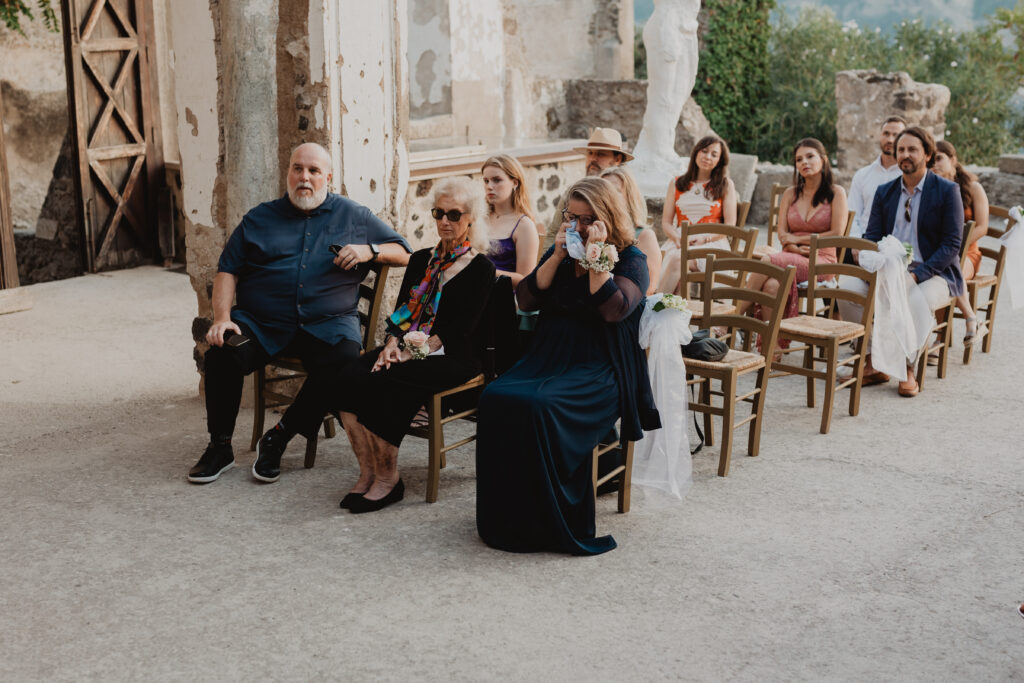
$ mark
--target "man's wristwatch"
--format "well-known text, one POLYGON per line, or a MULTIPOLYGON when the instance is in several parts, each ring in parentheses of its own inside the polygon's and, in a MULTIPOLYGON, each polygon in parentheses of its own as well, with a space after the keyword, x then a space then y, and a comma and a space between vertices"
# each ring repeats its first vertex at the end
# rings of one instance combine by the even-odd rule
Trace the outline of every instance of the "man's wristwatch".
POLYGON ((380 254, 380 250, 377 244, 370 243, 368 246, 370 247, 372 254, 370 261, 372 263, 376 263, 380 254))

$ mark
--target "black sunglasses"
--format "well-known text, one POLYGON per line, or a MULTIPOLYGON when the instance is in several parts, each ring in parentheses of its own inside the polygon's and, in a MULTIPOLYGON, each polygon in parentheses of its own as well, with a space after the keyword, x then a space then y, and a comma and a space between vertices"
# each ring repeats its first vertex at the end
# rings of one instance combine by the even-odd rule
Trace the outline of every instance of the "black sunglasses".
POLYGON ((565 221, 568 222, 579 221, 579 223, 585 226, 589 226, 594 223, 598 218, 594 215, 579 215, 571 213, 566 209, 562 209, 562 214, 565 221))
POLYGON ((904 211, 904 215, 905 219, 908 223, 912 221, 911 204, 913 197, 909 195, 905 204, 904 211))
POLYGON ((439 208, 434 207, 430 212, 433 218, 440 221, 445 215, 452 222, 458 222, 464 214, 462 211, 453 209, 446 212, 439 208))

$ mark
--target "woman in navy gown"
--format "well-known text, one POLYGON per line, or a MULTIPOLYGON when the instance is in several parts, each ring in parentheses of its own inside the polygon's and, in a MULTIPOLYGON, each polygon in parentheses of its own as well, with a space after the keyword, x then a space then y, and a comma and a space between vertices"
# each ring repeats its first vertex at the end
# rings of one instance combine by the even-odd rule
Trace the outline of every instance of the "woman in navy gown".
POLYGON ((480 537, 490 546, 512 552, 550 551, 592 556, 615 548, 615 541, 609 536, 595 538, 595 515, 591 473, 592 449, 620 417, 622 438, 638 441, 643 431, 661 427, 648 380, 646 358, 638 344, 638 329, 649 278, 645 258, 634 244, 634 228, 621 197, 607 180, 587 177, 573 185, 554 246, 544 255, 539 266, 516 287, 520 309, 540 311, 533 344, 522 360, 486 388, 479 402, 477 438, 477 524, 480 537), (601 242, 615 246, 618 259, 611 270, 592 257, 601 242), (567 231, 580 234, 582 245, 570 234, 567 245, 567 231))

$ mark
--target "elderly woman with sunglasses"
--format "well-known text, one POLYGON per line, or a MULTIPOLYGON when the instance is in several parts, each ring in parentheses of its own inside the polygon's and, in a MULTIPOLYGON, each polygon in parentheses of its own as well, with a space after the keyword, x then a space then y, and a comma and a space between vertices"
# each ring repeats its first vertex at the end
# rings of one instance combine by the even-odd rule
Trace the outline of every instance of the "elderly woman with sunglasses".
POLYGON ((373 512, 403 499, 404 487, 397 468, 397 451, 415 414, 435 392, 461 384, 480 372, 481 322, 495 276, 495 268, 485 255, 489 245, 483 199, 479 187, 465 178, 449 178, 435 185, 431 215, 435 218, 440 241, 435 247, 418 250, 410 257, 393 314, 387 319, 388 336, 385 343, 344 368, 337 377, 310 378, 282 420, 302 434, 313 430, 326 412, 338 412, 359 464, 360 476, 339 505, 353 513, 373 512))
POLYGON ((634 224, 618 191, 606 179, 587 177, 570 187, 562 228, 538 267, 518 284, 516 295, 522 310, 540 310, 534 341, 522 359, 485 389, 479 402, 477 437, 477 525, 480 536, 490 546, 512 552, 549 551, 591 556, 613 549, 616 542, 609 536, 595 538, 595 511, 591 477, 592 450, 621 417, 621 434, 626 440, 642 439, 642 429, 657 429, 660 425, 649 382, 646 358, 638 343, 639 323, 649 279, 645 256, 634 244, 634 224))

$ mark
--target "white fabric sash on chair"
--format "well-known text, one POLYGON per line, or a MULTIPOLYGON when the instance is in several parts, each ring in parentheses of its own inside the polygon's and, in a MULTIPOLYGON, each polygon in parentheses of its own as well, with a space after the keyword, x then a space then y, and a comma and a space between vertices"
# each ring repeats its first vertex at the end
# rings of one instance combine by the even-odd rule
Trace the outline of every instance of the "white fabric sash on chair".
POLYGON ((1009 292, 1012 308, 1016 309, 1024 307, 1024 228, 1020 228, 1024 220, 1021 207, 1017 206, 1012 208, 1009 212, 1010 218, 1015 221, 1014 227, 1000 238, 1000 242, 1006 249, 1006 258, 1002 277, 1004 285, 1009 292))
POLYGON ((908 366, 914 362, 934 325, 934 316, 924 296, 907 272, 906 261, 907 253, 903 244, 891 235, 887 235, 878 243, 879 251, 860 251, 859 264, 867 270, 878 274, 876 289, 873 327, 871 335, 871 364, 874 369, 898 378, 905 378, 908 366))
POLYGON ((692 467, 687 430, 689 414, 686 390, 686 370, 679 346, 691 342, 692 334, 689 328, 691 312, 667 309, 655 313, 652 308, 663 296, 658 292, 647 299, 640 323, 639 340, 641 347, 649 350, 648 362, 650 379, 655 401, 661 417, 662 428, 649 432, 636 444, 632 479, 634 483, 662 490, 681 500, 692 483, 692 467))

